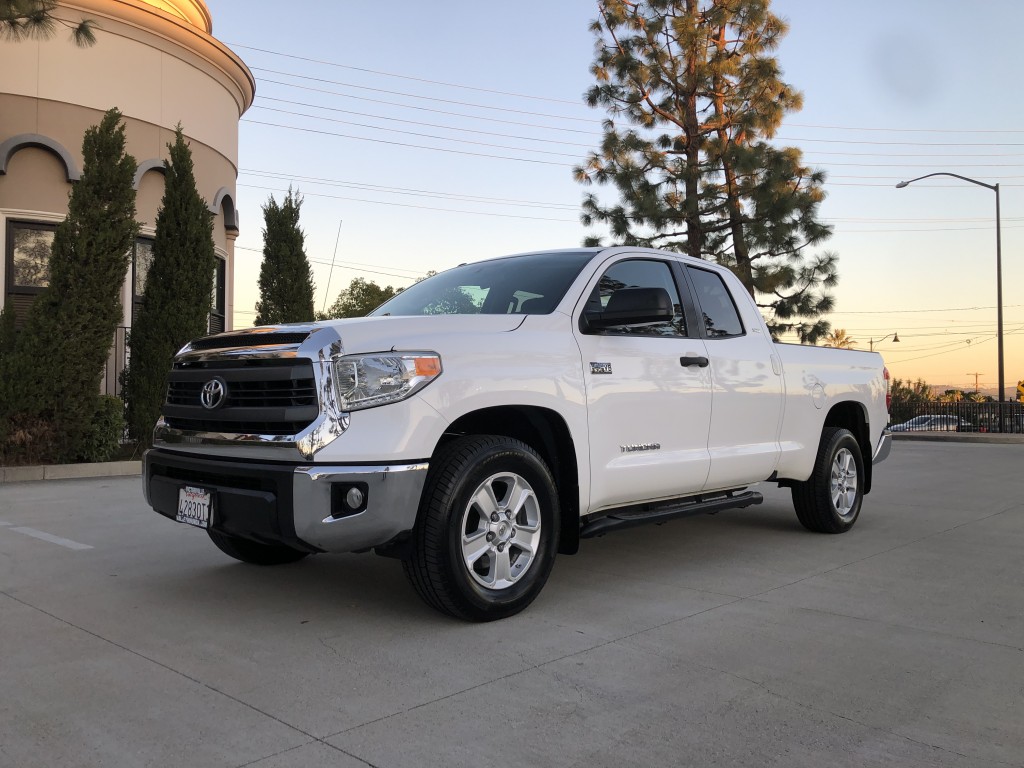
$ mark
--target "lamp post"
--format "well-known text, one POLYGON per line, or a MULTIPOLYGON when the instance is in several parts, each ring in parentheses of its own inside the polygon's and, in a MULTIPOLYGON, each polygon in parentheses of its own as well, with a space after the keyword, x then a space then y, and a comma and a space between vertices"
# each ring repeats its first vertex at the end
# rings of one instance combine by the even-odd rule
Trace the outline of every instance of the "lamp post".
POLYGON ((996 260, 997 282, 997 333, 998 355, 998 387, 999 417, 1000 433, 1004 431, 1005 426, 1004 417, 1004 361, 1003 332, 1003 311, 1001 269, 1001 235, 999 183, 991 185, 981 181, 950 172, 937 172, 906 181, 900 181, 895 188, 903 188, 917 181, 936 176, 950 176, 994 191, 996 207, 996 260))
POLYGON ((894 332, 878 339, 869 339, 869 343, 870 349, 873 353, 874 343, 879 343, 888 339, 892 336, 893 343, 900 343, 900 340, 898 336, 898 332, 894 332))

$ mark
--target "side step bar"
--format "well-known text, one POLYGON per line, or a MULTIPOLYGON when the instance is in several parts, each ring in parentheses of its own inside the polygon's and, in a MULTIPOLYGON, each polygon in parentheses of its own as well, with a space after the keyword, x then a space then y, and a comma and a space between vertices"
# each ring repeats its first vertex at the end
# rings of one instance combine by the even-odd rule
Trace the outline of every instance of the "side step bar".
POLYGON ((750 491, 719 494, 700 495, 677 500, 624 507, 613 511, 599 518, 584 523, 580 532, 580 539, 601 536, 612 531, 639 526, 650 523, 661 523, 677 518, 702 514, 713 514, 725 509, 741 508, 762 503, 764 498, 761 493, 750 491))

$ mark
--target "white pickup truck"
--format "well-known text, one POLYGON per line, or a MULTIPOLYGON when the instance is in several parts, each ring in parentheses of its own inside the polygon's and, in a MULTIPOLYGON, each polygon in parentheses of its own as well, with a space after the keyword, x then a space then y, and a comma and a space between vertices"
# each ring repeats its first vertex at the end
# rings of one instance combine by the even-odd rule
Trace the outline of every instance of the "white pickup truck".
POLYGON ((399 558, 414 588, 430 606, 458 617, 486 621, 513 615, 531 603, 547 579, 557 553, 576 553, 580 540, 638 524, 759 503, 762 496, 746 487, 764 480, 790 487, 799 522, 812 531, 841 533, 853 527, 872 481, 872 466, 888 455, 888 375, 878 354, 774 343, 749 294, 728 270, 675 253, 619 247, 522 254, 455 267, 412 286, 364 318, 250 329, 197 339, 176 355, 161 417, 144 464, 145 499, 160 514, 204 529, 223 552, 244 562, 269 565, 293 562, 313 553, 371 551, 399 558))

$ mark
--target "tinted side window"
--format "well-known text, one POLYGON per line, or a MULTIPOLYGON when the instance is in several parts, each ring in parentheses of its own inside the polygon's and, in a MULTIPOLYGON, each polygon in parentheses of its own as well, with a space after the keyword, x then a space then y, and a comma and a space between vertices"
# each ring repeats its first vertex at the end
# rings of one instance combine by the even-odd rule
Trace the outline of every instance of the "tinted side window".
POLYGON ((709 338, 716 338, 743 335, 744 330, 731 296, 720 276, 712 272, 688 267, 687 270, 696 291, 706 333, 709 338))
POLYGON ((674 316, 671 321, 625 326, 615 326, 601 331, 606 334, 686 337, 687 331, 679 294, 669 265, 665 262, 645 260, 629 260, 614 264, 602 276, 587 302, 585 309, 599 311, 607 307, 610 298, 615 291, 625 288, 664 288, 668 293, 674 308, 674 316))

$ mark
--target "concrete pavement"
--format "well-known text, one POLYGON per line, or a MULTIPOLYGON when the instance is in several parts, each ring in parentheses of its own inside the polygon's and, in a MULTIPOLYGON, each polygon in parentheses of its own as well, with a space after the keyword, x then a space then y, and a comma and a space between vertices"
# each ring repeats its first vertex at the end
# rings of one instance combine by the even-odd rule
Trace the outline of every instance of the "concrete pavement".
POLYGON ((265 569, 235 563, 217 551, 202 532, 173 523, 146 509, 137 477, 8 484, 0 492, 0 766, 380 766, 710 766, 1024 766, 1024 474, 1022 445, 900 442, 881 466, 856 528, 842 536, 811 535, 798 526, 787 492, 764 486, 765 505, 623 532, 584 542, 580 555, 560 558, 542 595, 525 613, 501 622, 476 626, 446 619, 423 606, 405 583, 398 563, 369 555, 319 556, 294 565, 265 569))

